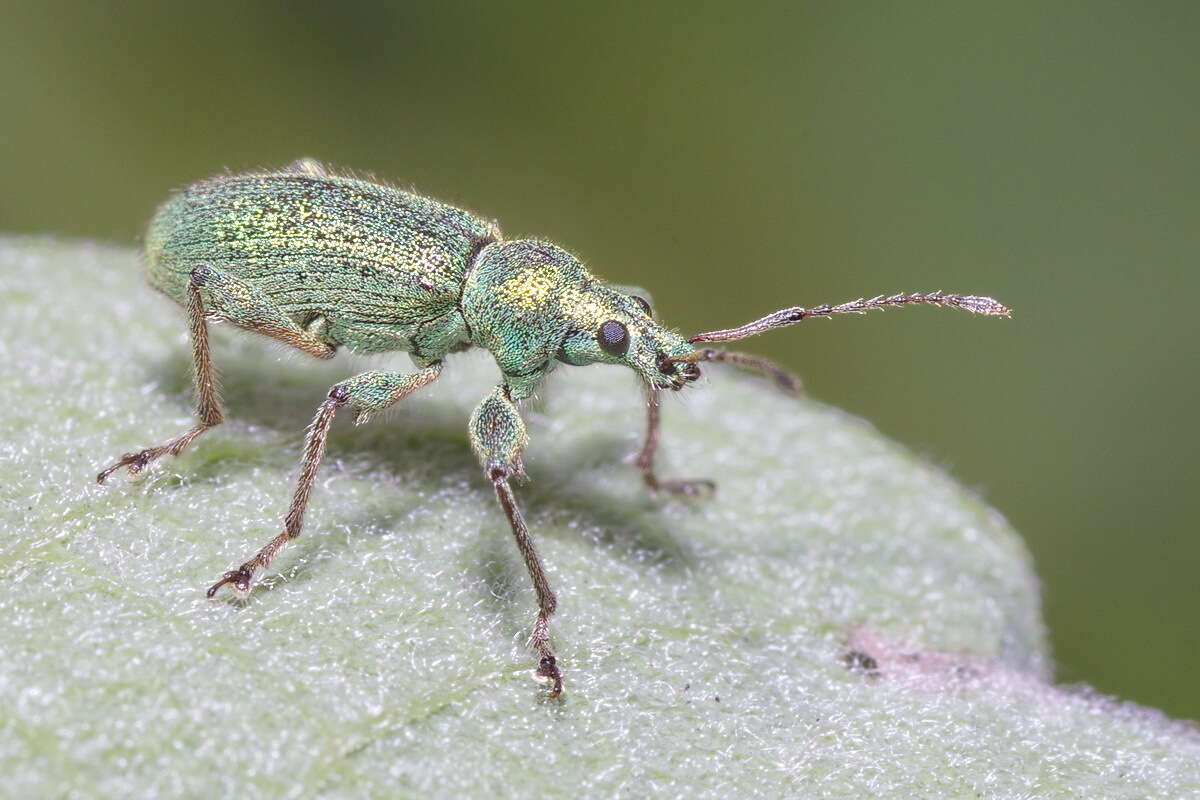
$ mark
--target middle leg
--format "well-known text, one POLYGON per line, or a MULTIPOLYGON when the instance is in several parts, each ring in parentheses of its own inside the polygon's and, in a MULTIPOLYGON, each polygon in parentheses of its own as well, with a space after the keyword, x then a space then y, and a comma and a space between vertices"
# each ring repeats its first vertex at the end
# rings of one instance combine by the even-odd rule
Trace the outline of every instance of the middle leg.
POLYGON ((325 450, 327 436, 338 409, 349 404, 357 410, 356 423, 363 423, 369 414, 385 409, 437 378, 441 370, 441 362, 436 362, 416 373, 402 374, 373 371, 360 374, 332 387, 309 427, 298 481, 284 521, 284 530, 260 549, 255 555, 235 570, 227 571, 218 582, 207 590, 206 595, 211 599, 223 585, 232 584, 235 591, 243 594, 249 591, 256 572, 267 568, 271 561, 288 542, 299 536, 303 518, 316 473, 325 450))

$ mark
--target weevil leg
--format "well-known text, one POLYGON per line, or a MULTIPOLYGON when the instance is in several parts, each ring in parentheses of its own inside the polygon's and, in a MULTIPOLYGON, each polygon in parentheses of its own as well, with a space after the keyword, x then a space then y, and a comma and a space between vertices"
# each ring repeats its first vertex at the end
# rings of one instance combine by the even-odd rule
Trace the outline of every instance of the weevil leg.
POLYGON ((292 162, 281 169, 280 172, 285 173, 289 173, 319 178, 327 178, 331 177, 331 173, 318 161, 310 157, 302 157, 292 162))
MULTIPOLYGON (((694 495, 715 490, 715 482, 706 479, 676 480, 665 481, 658 478, 654 468, 660 432, 660 390, 646 386, 647 429, 643 444, 634 463, 641 469, 644 482, 651 491, 664 491, 687 495, 694 495)), ((709 348, 702 348, 684 358, 678 358, 678 362, 722 362, 763 376, 772 380, 778 388, 791 394, 798 394, 803 390, 799 378, 768 359, 746 353, 709 348)))
POLYGON ((333 355, 335 348, 297 325, 261 292, 215 268, 200 264, 192 270, 186 289, 186 307, 193 354, 193 380, 197 396, 197 424, 165 444, 122 455, 119 460, 98 474, 97 481, 102 483, 117 470, 125 468, 131 476, 137 474, 153 461, 165 455, 177 455, 196 438, 224 421, 210 355, 206 320, 213 317, 226 320, 237 326, 275 339, 316 357, 327 358, 333 355))
POLYGON ((435 380, 441 372, 441 362, 436 362, 417 372, 406 374, 371 371, 355 376, 332 387, 309 427, 304 448, 299 477, 284 522, 283 531, 264 545, 255 555, 235 570, 225 572, 221 579, 206 591, 207 597, 212 598, 223 585, 232 584, 236 592, 243 593, 249 592, 255 573, 267 568, 272 560, 289 541, 299 536, 303 518, 316 474, 325 449, 328 432, 339 409, 348 405, 356 409, 355 424, 363 423, 370 414, 383 410, 435 380))
POLYGON ((193 360, 193 381, 196 391, 198 424, 162 445, 122 455, 118 461, 106 468, 97 475, 97 482, 103 483, 112 473, 125 467, 130 475, 136 475, 150 463, 163 455, 177 455, 196 438, 209 429, 222 423, 223 417, 211 361, 205 315, 205 304, 201 294, 201 282, 194 272, 187 286, 187 312, 193 360))
POLYGON ((209 313, 215 318, 226 321, 240 328, 272 338, 317 358, 331 358, 335 352, 335 347, 304 328, 282 311, 277 303, 257 287, 218 268, 201 265, 193 269, 191 279, 203 294, 209 313))
POLYGON ((536 675, 550 684, 547 696, 553 699, 561 694, 563 686, 562 676, 551 646, 548 621, 556 608, 557 602, 509 483, 510 479, 523 479, 522 452, 528 440, 523 421, 506 388, 501 384, 473 412, 470 423, 472 445, 496 494, 497 499, 506 516, 533 585, 538 605, 538 613, 527 646, 540 657, 536 675))
POLYGON ((646 386, 646 397, 647 425, 644 441, 634 463, 641 470, 644 484, 653 492, 663 491, 671 493, 692 496, 714 492, 717 485, 710 479, 687 479, 665 480, 658 478, 655 469, 655 463, 660 435, 660 390, 646 386))

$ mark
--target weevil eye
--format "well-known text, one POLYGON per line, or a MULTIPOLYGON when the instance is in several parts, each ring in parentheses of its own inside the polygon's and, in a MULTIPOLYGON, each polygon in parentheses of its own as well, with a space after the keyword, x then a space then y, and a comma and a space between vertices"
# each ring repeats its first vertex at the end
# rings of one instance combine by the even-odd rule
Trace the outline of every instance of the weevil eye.
POLYGON ((647 316, 653 317, 652 309, 648 301, 643 297, 636 295, 629 295, 641 308, 647 316))
POLYGON ((615 320, 610 320, 603 323, 598 330, 597 338, 600 346, 604 351, 614 356, 623 356, 628 349, 629 343, 628 332, 625 325, 615 320))

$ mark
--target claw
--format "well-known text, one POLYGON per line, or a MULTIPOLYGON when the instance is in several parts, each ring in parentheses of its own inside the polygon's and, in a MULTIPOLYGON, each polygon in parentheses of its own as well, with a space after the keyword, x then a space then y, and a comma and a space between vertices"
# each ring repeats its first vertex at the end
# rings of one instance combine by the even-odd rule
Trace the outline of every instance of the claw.
POLYGON ((562 677, 554 656, 543 656, 540 661, 539 666, 535 673, 536 677, 543 682, 550 683, 551 687, 547 693, 547 698, 552 699, 556 698, 561 695, 563 687, 562 677))
POLYGON ((147 449, 134 453, 127 453, 122 455, 118 461, 105 469, 97 475, 97 483, 103 483, 113 473, 122 468, 126 468, 130 476, 135 476, 143 470, 158 454, 153 452, 153 449, 147 449))
POLYGON ((714 493, 716 489, 716 483, 708 479, 695 479, 691 480, 678 480, 660 481, 655 488, 660 491, 691 497, 714 493))
POLYGON ((206 591, 206 597, 211 599, 221 587, 227 584, 233 584, 233 588, 236 593, 243 596, 249 593, 254 569, 249 565, 244 565, 235 570, 225 572, 221 579, 206 591))

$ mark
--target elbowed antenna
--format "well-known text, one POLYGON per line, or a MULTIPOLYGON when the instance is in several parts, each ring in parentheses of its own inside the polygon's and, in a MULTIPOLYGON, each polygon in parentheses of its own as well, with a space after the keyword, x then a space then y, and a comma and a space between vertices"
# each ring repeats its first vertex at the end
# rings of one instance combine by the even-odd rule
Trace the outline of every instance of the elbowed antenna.
POLYGON ((780 310, 739 327, 696 334, 688 339, 689 343, 732 341, 759 334, 772 329, 797 323, 809 317, 828 317, 838 314, 863 314, 867 311, 911 304, 925 304, 958 308, 977 314, 1011 317, 1010 309, 990 297, 966 295, 944 294, 939 290, 931 293, 903 293, 866 299, 862 298, 837 305, 821 305, 810 308, 796 307, 780 310))

